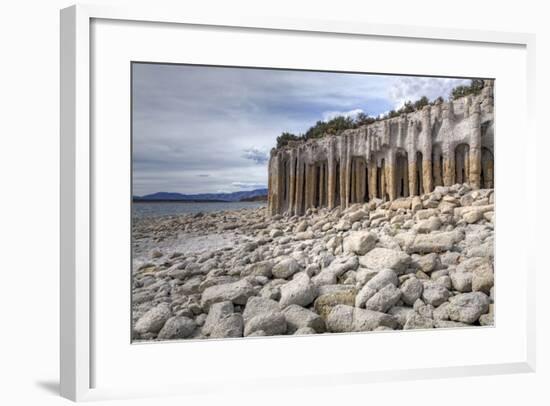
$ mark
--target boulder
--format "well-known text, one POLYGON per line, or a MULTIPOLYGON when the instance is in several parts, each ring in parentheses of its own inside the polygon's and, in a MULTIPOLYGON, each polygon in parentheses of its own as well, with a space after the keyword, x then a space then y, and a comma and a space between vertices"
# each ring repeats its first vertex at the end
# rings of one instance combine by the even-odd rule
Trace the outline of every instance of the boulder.
POLYGON ((365 307, 369 310, 380 312, 385 312, 396 304, 400 300, 401 296, 401 291, 392 284, 390 283, 382 288, 375 294, 371 298, 367 300, 365 307))
POLYGON ((239 281, 231 283, 208 287, 202 294, 201 303, 202 308, 207 312, 212 304, 225 301, 232 301, 234 304, 245 305, 249 297, 254 296, 256 292, 253 285, 248 280, 244 279, 239 281))
POLYGON ((269 232, 269 236, 272 238, 274 238, 279 237, 284 235, 283 231, 278 229, 273 229, 269 232))
POLYGON ((327 318, 327 329, 332 332, 338 333, 347 332, 353 332, 372 331, 381 326, 388 327, 394 329, 399 325, 394 317, 384 313, 363 309, 356 308, 351 306, 343 305, 337 305, 332 309, 327 318))
POLYGON ((363 255, 375 247, 376 243, 378 239, 375 233, 367 231, 355 231, 345 238, 343 244, 344 252, 348 252, 353 253, 359 255, 363 255))
POLYGON ((397 238, 403 250, 410 254, 415 253, 425 254, 433 252, 437 253, 451 250, 454 246, 456 244, 464 239, 464 233, 459 230, 455 230, 451 231, 435 232, 427 234, 416 234, 406 233, 398 234, 397 238))
POLYGON ((223 302, 215 303, 211 305, 207 316, 204 324, 202 328, 202 334, 209 335, 214 327, 218 324, 219 320, 233 313, 234 309, 233 303, 230 301, 225 301, 223 302))
POLYGON ((486 262, 475 268, 473 272, 472 281, 472 292, 480 291, 489 294, 494 284, 494 275, 493 266, 488 262, 486 262))
POLYGON ((294 235, 295 240, 302 241, 306 240, 310 240, 314 238, 314 234, 313 231, 309 230, 307 231, 299 232, 294 235))
POLYGON ((490 299, 484 292, 472 292, 470 293, 465 293, 454 296, 449 299, 448 313, 450 320, 471 324, 477 321, 481 315, 487 313, 489 310, 490 299))
POLYGON ((359 258, 359 263, 364 267, 375 270, 387 269, 391 269, 400 274, 406 270, 411 261, 410 256, 401 251, 385 248, 381 248, 377 247, 368 252, 367 254, 359 258))
POLYGON ((437 230, 441 227, 442 223, 438 216, 433 216, 428 219, 421 221, 415 225, 414 229, 419 233, 430 233, 437 230))
POLYGON ((441 265, 438 253, 430 253, 425 255, 412 254, 412 264, 425 273, 429 273, 433 271, 441 265))
POLYGON ((241 277, 252 276, 264 276, 268 278, 272 278, 272 273, 273 263, 270 261, 262 261, 252 264, 248 265, 241 273, 241 277))
POLYGON ((424 302, 436 307, 440 305, 448 300, 450 296, 450 292, 447 288, 436 282, 432 281, 424 281, 423 286, 422 298, 424 302))
POLYGON ((294 335, 305 335, 316 334, 316 332, 313 328, 309 327, 304 327, 297 329, 294 333, 294 335))
POLYGON ((268 336, 276 335, 280 335, 285 333, 287 329, 287 325, 285 317, 283 313, 279 312, 269 313, 260 314, 254 317, 248 321, 245 325, 244 332, 244 336, 248 336, 257 331, 262 331, 268 336))
POLYGON ((411 209, 413 212, 414 213, 422 209, 422 201, 420 197, 418 196, 413 196, 412 198, 411 209))
POLYGON ((318 293, 317 288, 306 273, 302 273, 295 275, 294 279, 287 283, 281 286, 281 297, 279 303, 281 310, 292 304, 296 304, 302 306, 306 306, 313 302, 317 296, 318 293))
POLYGON ((411 209, 412 198, 408 197, 404 197, 406 198, 399 198, 392 201, 390 206, 391 210, 407 209, 411 209))
POLYGON ((493 326, 494 324, 494 313, 490 312, 491 313, 484 314, 479 317, 479 322, 481 326, 493 326))
POLYGON ((377 291, 365 285, 357 294, 355 298, 355 307, 362 308, 364 308, 367 301, 375 295, 377 291))
POLYGON ((299 232, 303 232, 307 229, 308 225, 307 221, 305 220, 303 220, 296 226, 294 230, 297 234, 299 232))
POLYGON ((273 267, 271 271, 274 278, 287 279, 296 273, 300 271, 300 266, 294 258, 290 257, 285 257, 276 264, 273 267))
POLYGON ((322 269, 320 273, 313 278, 313 281, 316 286, 333 285, 337 283, 337 278, 341 276, 345 273, 351 270, 355 270, 358 265, 358 260, 356 256, 350 257, 345 257, 341 259, 334 260, 327 268, 322 269))
POLYGON ((353 224, 353 223, 369 217, 369 213, 365 210, 359 209, 347 214, 345 217, 349 222, 353 224))
POLYGON ((376 291, 381 289, 385 286, 389 284, 396 286, 398 286, 399 282, 398 278, 395 272, 390 269, 384 269, 379 272, 371 279, 364 285, 376 291))
POLYGON ((155 334, 159 332, 162 328, 166 322, 172 315, 170 307, 167 303, 160 303, 160 304, 152 308, 143 315, 138 320, 134 326, 134 331, 140 334, 152 333, 155 334))
POLYGON ((434 322, 432 319, 422 316, 417 313, 413 311, 413 312, 408 315, 406 322, 403 327, 404 330, 413 329, 429 329, 434 328, 434 322))
POLYGON ((329 293, 324 294, 316 299, 314 303, 314 308, 317 313, 325 320, 327 319, 328 315, 332 310, 332 309, 338 305, 345 305, 353 307, 355 303, 356 291, 354 290, 347 290, 345 291, 336 291, 329 293))
POLYGON ((290 305, 284 309, 283 313, 286 319, 287 325, 287 332, 290 334, 294 333, 298 330, 305 328, 310 328, 314 330, 314 332, 321 333, 325 331, 325 324, 322 318, 317 313, 297 305, 290 305))
POLYGON ((252 318, 260 314, 280 312, 280 307, 278 302, 274 300, 268 298, 258 297, 250 297, 247 302, 242 314, 245 324, 252 318))
POLYGON ((194 331, 197 326, 194 320, 187 317, 176 316, 168 319, 158 334, 157 338, 161 340, 176 339, 181 339, 186 338, 192 335, 194 331))
POLYGON ((409 307, 401 306, 393 306, 387 313, 395 317, 398 323, 401 328, 405 325, 408 318, 409 318, 410 314, 415 313, 415 310, 409 307))
POLYGON ((421 281, 414 277, 408 279, 402 283, 400 287, 401 293, 401 298, 404 303, 412 306, 415 302, 418 299, 422 296, 423 290, 423 285, 421 281))
MULTIPOLYGON (((209 287, 219 285, 230 283, 238 281, 237 277, 226 275, 219 276, 209 276, 201 282, 198 288, 198 292, 202 292, 209 287)), ((184 294, 185 290, 181 289, 189 284, 189 281, 184 285, 180 286, 180 290, 179 288, 177 293, 189 295, 192 293, 185 293, 184 294)), ((193 293, 197 293, 197 291, 193 291, 193 293)))
POLYGON ((457 268, 449 272, 450 279, 451 277, 452 288, 457 291, 464 293, 465 292, 471 292, 472 288, 472 276, 473 278, 472 272, 465 271, 461 268, 457 268))
POLYGON ((244 326, 242 315, 237 313, 232 314, 228 315, 221 318, 212 329, 210 334, 210 338, 234 338, 243 336, 243 324, 244 326))

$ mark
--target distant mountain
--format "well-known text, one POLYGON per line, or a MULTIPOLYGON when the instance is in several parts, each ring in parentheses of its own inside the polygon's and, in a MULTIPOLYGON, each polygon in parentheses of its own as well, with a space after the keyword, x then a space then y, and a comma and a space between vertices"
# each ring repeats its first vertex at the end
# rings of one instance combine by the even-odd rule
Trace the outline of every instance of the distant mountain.
POLYGON ((242 191, 230 193, 215 193, 193 194, 185 194, 165 192, 159 192, 143 196, 133 196, 133 201, 212 201, 225 202, 248 201, 259 199, 262 197, 267 197, 268 189, 258 189, 250 191, 242 191))

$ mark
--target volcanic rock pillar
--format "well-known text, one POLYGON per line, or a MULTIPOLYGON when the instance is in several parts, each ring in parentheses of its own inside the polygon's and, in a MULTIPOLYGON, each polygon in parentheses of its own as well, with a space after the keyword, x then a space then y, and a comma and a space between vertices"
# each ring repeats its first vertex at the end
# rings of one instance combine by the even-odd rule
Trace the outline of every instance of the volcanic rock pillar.
POLYGON ((423 180, 422 184, 423 188, 420 192, 420 194, 428 193, 432 192, 433 188, 432 160, 432 149, 431 124, 431 107, 426 105, 423 109, 421 118, 422 122, 422 137, 421 137, 423 146, 422 151, 422 165, 421 169, 422 171, 421 175, 423 180))
POLYGON ((478 103, 474 103, 470 108, 470 132, 469 143, 470 141, 469 150, 469 182, 472 187, 476 189, 480 188, 481 166, 481 136, 480 113, 480 107, 478 103))
POLYGON ((386 186, 386 190, 382 192, 384 197, 387 193, 389 200, 394 200, 396 197, 397 188, 396 187, 396 157, 394 151, 389 151, 387 156, 384 175, 385 181, 381 184, 386 186))
POLYGON ((335 201, 336 179, 336 172, 335 174, 336 164, 332 153, 329 153, 328 164, 328 180, 327 201, 327 205, 329 209, 335 208, 335 201))
POLYGON ((368 199, 371 200, 374 198, 378 197, 377 194, 377 167, 376 160, 372 157, 368 162, 368 180, 369 184, 368 188, 369 194, 368 199))

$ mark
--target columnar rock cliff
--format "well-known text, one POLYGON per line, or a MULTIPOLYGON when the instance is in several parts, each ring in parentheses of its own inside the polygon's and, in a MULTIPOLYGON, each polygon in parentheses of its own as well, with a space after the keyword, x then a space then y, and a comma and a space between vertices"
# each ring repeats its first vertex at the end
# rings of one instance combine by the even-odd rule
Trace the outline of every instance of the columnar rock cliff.
POLYGON ((270 214, 288 213, 300 215, 311 207, 347 207, 352 204, 365 202, 375 198, 391 200, 401 197, 420 195, 433 191, 436 186, 448 186, 458 183, 466 183, 475 188, 493 188, 494 122, 493 81, 485 81, 481 94, 426 106, 421 110, 377 122, 355 129, 345 131, 341 134, 302 142, 290 142, 287 146, 272 150, 269 163, 269 182, 268 209, 270 214))

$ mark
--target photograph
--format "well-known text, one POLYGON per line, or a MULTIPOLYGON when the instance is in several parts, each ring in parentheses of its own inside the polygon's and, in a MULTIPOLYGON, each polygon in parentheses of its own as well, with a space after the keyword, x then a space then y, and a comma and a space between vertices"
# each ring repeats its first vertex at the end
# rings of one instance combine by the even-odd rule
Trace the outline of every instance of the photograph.
POLYGON ((166 341, 339 334, 434 329, 490 328, 495 326, 494 213, 495 197, 494 78, 483 78, 413 75, 407 72, 391 73, 347 72, 140 62, 131 62, 131 270, 131 343, 166 341))

